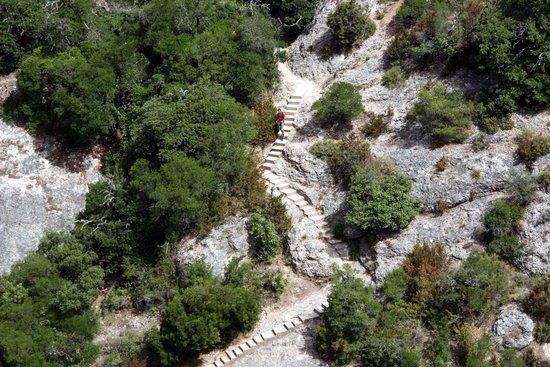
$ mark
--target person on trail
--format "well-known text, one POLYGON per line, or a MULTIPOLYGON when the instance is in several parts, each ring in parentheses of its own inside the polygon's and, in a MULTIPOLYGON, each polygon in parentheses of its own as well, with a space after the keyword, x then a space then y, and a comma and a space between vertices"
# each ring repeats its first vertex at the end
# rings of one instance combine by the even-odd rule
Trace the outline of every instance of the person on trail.
POLYGON ((278 133, 280 133, 282 138, 283 139, 284 139, 284 135, 283 124, 285 120, 286 117, 284 112, 280 109, 278 109, 278 112, 276 117, 277 119, 277 123, 278 133))

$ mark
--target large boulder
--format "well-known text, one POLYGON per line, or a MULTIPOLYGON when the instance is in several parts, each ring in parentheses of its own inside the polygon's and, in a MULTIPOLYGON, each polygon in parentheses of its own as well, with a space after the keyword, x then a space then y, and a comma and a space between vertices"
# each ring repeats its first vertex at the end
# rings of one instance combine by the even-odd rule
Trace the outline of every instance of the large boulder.
POLYGON ((295 268, 301 273, 310 277, 329 277, 332 273, 332 265, 336 263, 340 265, 342 263, 338 256, 329 244, 320 237, 319 229, 315 226, 314 222, 304 217, 301 221, 294 225, 289 233, 288 242, 292 262, 295 268))
POLYGON ((217 276, 223 276, 225 268, 230 261, 236 257, 249 257, 250 245, 247 227, 248 225, 248 217, 236 216, 227 220, 222 224, 216 227, 204 238, 183 239, 178 250, 178 263, 183 266, 188 265, 201 258, 202 258, 213 268, 213 273, 217 276))
POLYGON ((529 274, 550 274, 550 194, 546 193, 538 195, 534 202, 529 205, 524 215, 522 227, 520 231, 520 239, 524 247, 522 256, 519 258, 518 263, 523 271, 529 274))
POLYGON ((519 309, 517 305, 512 304, 502 308, 500 313, 497 319, 492 326, 492 331, 495 341, 505 347, 517 349, 522 349, 529 345, 533 340, 534 323, 530 317, 519 309))

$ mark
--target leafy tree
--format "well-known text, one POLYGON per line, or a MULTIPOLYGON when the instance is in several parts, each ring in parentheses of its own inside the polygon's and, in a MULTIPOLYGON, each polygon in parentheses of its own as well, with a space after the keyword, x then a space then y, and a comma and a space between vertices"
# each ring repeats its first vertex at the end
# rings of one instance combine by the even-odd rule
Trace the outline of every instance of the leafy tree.
POLYGON ((436 144, 441 145, 452 143, 459 143, 465 140, 470 134, 472 130, 472 119, 474 115, 474 104, 465 100, 463 94, 459 92, 448 92, 443 85, 437 84, 430 88, 426 87, 419 91, 418 100, 409 112, 408 116, 417 121, 428 128, 436 144))
POLYGON ((420 209, 420 202, 416 199, 410 197, 411 183, 410 179, 400 174, 382 174, 371 169, 364 169, 357 172, 352 178, 351 188, 347 200, 349 211, 346 218, 348 223, 356 225, 365 230, 382 231, 388 230, 392 231, 406 227, 414 218, 420 209))
POLYGON ((348 0, 338 4, 335 11, 327 17, 327 26, 331 29, 334 36, 341 47, 348 47, 360 42, 374 34, 376 27, 373 21, 369 19, 364 9, 354 0, 348 0))
POLYGON ((315 14, 315 10, 319 0, 266 0, 261 2, 269 5, 270 13, 283 24, 283 28, 289 31, 290 34, 296 36, 303 30, 308 29, 315 14))
POLYGON ((22 64, 18 77, 18 87, 19 95, 7 105, 8 111, 14 116, 22 119, 32 128, 38 128, 59 132, 68 137, 70 142, 77 143, 86 143, 95 142, 100 135, 107 134, 114 123, 114 108, 113 101, 115 90, 115 76, 113 68, 100 60, 86 58, 79 49, 74 48, 54 56, 47 56, 37 53, 27 58, 22 64))
POLYGON ((365 334, 376 325, 376 317, 381 310, 381 306, 374 298, 373 290, 365 286, 361 280, 354 277, 350 270, 336 272, 332 280, 333 286, 328 299, 329 307, 322 316, 322 320, 317 329, 317 348, 321 356, 335 361, 339 365, 347 364, 359 356, 365 334))
POLYGON ((329 122, 334 123, 343 122, 347 123, 358 117, 362 113, 364 112, 364 107, 357 87, 345 82, 338 82, 333 84, 325 94, 311 106, 316 113, 318 118, 324 122, 329 122))

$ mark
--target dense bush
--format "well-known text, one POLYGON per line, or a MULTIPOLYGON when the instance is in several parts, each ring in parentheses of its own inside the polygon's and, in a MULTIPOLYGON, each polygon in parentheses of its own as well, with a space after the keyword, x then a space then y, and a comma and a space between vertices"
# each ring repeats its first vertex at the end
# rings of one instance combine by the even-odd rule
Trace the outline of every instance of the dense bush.
POLYGON ((192 264, 186 273, 185 287, 169 302, 159 331, 157 348, 163 365, 169 365, 180 362, 184 358, 196 355, 200 352, 219 346, 235 337, 240 332, 250 330, 259 318, 261 295, 245 287, 220 284, 219 280, 213 277, 210 269, 204 270, 204 264, 192 264), (197 271, 192 267, 200 267, 197 271))
POLYGON ((315 14, 315 9, 319 0, 262 0, 262 3, 269 5, 270 12, 274 17, 278 19, 282 26, 283 31, 288 31, 292 35, 297 36, 303 29, 308 29, 315 14))
POLYGON ((351 179, 351 188, 347 200, 349 211, 346 217, 348 223, 356 225, 365 230, 375 231, 396 230, 404 228, 412 221, 420 209, 420 202, 409 195, 412 185, 410 179, 400 174, 384 174, 373 168, 358 170, 351 179))
POLYGON ((44 0, 1 0, 0 5, 0 46, 0 71, 10 71, 18 67, 22 59, 36 48, 41 47, 49 51, 58 51, 74 46, 86 38, 87 34, 85 22, 87 22, 93 6, 93 0, 85 0, 66 2, 61 6, 48 6, 48 2, 44 0))
POLYGON ((97 296, 103 281, 103 270, 95 264, 97 260, 95 253, 86 250, 72 235, 49 232, 39 244, 39 253, 32 254, 15 264, 10 274, 0 278, 0 351, 2 362, 15 366, 38 366, 89 365, 95 358, 97 349, 92 343, 93 335, 97 327, 97 320, 90 307, 97 296))
POLYGON ((256 123, 258 134, 255 140, 258 145, 265 146, 277 138, 277 126, 275 122, 275 118, 277 111, 272 98, 268 96, 264 96, 257 99, 254 104, 254 110, 257 122, 256 123))
POLYGON ((362 99, 357 87, 345 82, 338 82, 333 84, 323 96, 312 105, 312 109, 316 112, 317 117, 322 121, 326 123, 339 123, 341 122, 348 123, 359 116, 364 110, 362 99))
POLYGON ((455 277, 457 291, 460 296, 458 303, 458 310, 462 315, 469 316, 479 315, 488 312, 493 311, 507 300, 510 282, 509 277, 509 272, 505 264, 497 259, 495 256, 472 253, 462 265, 455 277))
POLYGON ((405 87, 406 77, 400 66, 393 66, 387 70, 386 70, 382 78, 382 84, 389 88, 400 88, 405 87))
POLYGON ((494 236, 501 236, 501 235, 513 233, 519 221, 523 215, 523 210, 519 205, 503 200, 497 200, 490 210, 486 214, 484 218, 484 224, 493 235, 494 236))
POLYGON ((270 263, 274 257, 282 251, 282 239, 277 230, 275 224, 268 219, 262 212, 257 212, 252 215, 250 221, 250 228, 249 232, 255 243, 255 257, 260 261, 270 263))
POLYGON ((341 271, 336 273, 332 281, 333 285, 331 292, 328 298, 329 306, 323 315, 321 323, 317 328, 317 349, 322 357, 333 360, 340 365, 348 364, 359 356, 366 333, 376 326, 376 317, 381 310, 381 306, 374 298, 373 290, 365 286, 362 281, 354 277, 350 271, 341 271))
POLYGON ((522 206, 525 206, 532 202, 535 196, 538 186, 535 177, 529 174, 524 174, 517 172, 514 173, 512 181, 508 190, 513 196, 514 201, 522 206))
POLYGON ((354 138, 347 138, 340 140, 331 140, 327 139, 316 142, 310 149, 311 153, 317 157, 325 160, 330 164, 336 175, 334 175, 345 184, 349 184, 352 176, 360 169, 371 162, 371 156, 369 144, 354 138))
POLYGON ((545 64, 540 57, 548 47, 550 41, 546 25, 549 6, 547 2, 539 2, 498 0, 490 3, 476 2, 457 3, 449 0, 441 1, 405 0, 395 17, 400 20, 401 29, 388 49, 387 54, 391 60, 398 60, 409 67, 426 67, 432 65, 443 65, 451 68, 466 63, 493 77, 489 83, 484 83, 481 91, 486 93, 484 98, 487 103, 487 114, 490 119, 483 124, 489 129, 505 127, 501 118, 521 104, 536 106, 548 105, 550 98, 549 90, 550 80, 545 64))
POLYGON ((542 278, 536 279, 528 297, 524 301, 524 306, 526 310, 536 321, 535 338, 538 341, 542 343, 546 343, 550 342, 550 279, 542 277, 542 278))
POLYGON ((436 144, 441 145, 452 143, 459 143, 465 140, 471 134, 473 125, 472 120, 475 109, 473 104, 465 100, 463 94, 457 91, 452 92, 448 92, 443 85, 437 84, 435 86, 423 88, 419 93, 417 101, 409 112, 408 116, 424 125, 429 130, 433 137, 436 144))
POLYGON ((79 49, 74 48, 54 56, 45 56, 39 53, 29 57, 22 64, 18 77, 18 98, 7 105, 8 112, 26 122, 29 127, 44 129, 64 134, 74 143, 87 143, 96 141, 101 135, 107 134, 114 122, 115 73, 112 66, 93 58, 86 57, 79 49))
POLYGON ((526 161, 529 166, 530 166, 539 158, 545 155, 550 154, 550 136, 543 133, 530 130, 525 130, 518 136, 517 141, 518 146, 517 148, 517 152, 520 157, 526 161))
POLYGON ((369 19, 366 10, 361 7, 355 0, 347 0, 338 4, 334 12, 329 15, 327 19, 327 24, 339 45, 342 47, 349 47, 360 42, 374 34, 376 27, 373 21, 369 19))
POLYGON ((383 134, 383 133, 387 132, 391 118, 391 115, 388 114, 384 115, 370 112, 366 114, 368 119, 364 126, 363 125, 362 131, 366 136, 376 138, 383 134))
POLYGON ((512 262, 518 258, 521 254, 522 247, 517 236, 507 234, 503 234, 503 235, 496 237, 487 244, 486 248, 489 253, 495 254, 505 261, 512 262))

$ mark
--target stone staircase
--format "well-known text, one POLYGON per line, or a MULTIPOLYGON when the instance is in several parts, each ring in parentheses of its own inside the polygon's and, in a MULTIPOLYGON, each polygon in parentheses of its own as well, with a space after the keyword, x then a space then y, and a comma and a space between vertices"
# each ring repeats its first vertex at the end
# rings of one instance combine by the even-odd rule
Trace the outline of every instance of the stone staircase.
MULTIPOLYGON (((262 175, 268 184, 279 192, 287 199, 294 203, 303 213, 307 217, 313 221, 318 229, 321 237, 332 246, 344 263, 350 263, 348 246, 335 237, 330 226, 326 221, 324 216, 299 193, 291 187, 288 180, 273 173, 271 169, 279 158, 281 158, 289 137, 295 130, 295 120, 302 104, 302 97, 298 95, 291 95, 287 100, 287 104, 284 109, 286 117, 283 127, 285 139, 280 137, 274 142, 269 150, 262 166, 263 170, 262 175)), ((233 361, 249 350, 258 346, 268 340, 286 333, 308 321, 320 316, 328 306, 328 303, 324 302, 310 313, 299 315, 267 331, 253 336, 236 347, 232 347, 223 352, 223 355, 206 366, 211 367, 222 367, 233 361)))

